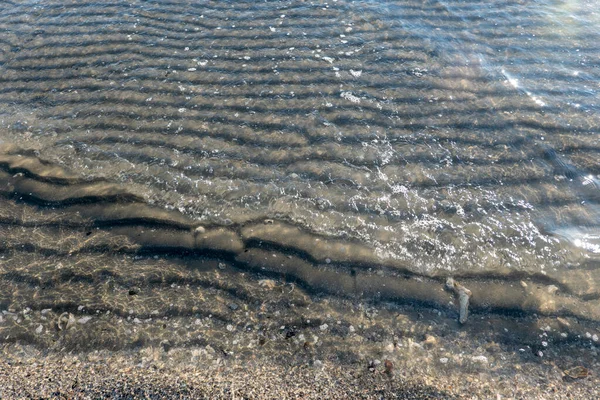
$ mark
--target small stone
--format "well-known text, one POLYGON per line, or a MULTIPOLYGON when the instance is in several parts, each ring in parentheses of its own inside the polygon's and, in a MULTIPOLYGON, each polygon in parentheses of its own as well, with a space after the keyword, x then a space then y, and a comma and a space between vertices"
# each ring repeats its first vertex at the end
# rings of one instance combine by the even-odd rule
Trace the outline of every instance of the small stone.
POLYGON ((319 329, 322 331, 324 331, 328 329, 328 325, 326 324, 322 324, 324 325, 319 326, 319 329))
POLYGON ((41 334, 43 330, 43 326, 40 324, 36 329, 36 331, 35 329, 36 334, 41 334))
POLYGON ((572 379, 581 379, 586 377, 590 374, 587 368, 581 366, 577 366, 575 367, 574 367, 564 371, 564 374, 568 377, 572 379))
POLYGON ((259 287, 260 286, 267 289, 272 289, 276 287, 276 283, 274 280, 268 279, 258 280, 259 287))
POLYGON ((227 331, 231 332, 234 331, 235 327, 233 325, 229 324, 226 327, 227 331))
POLYGON ((354 326, 350 325, 349 327, 349 331, 350 333, 354 333, 355 331, 355 330, 354 326))
POLYGON ((488 343, 485 347, 486 351, 491 354, 496 354, 501 352, 502 350, 498 344, 494 342, 490 342, 492 343, 488 343))
POLYGON ((599 338, 597 334, 593 334, 595 335, 592 335, 592 339, 594 342, 598 342, 599 338))
POLYGON ((194 233, 197 234, 202 234, 206 232, 206 230, 203 226, 199 226, 195 228, 194 233))
POLYGON ((449 360, 448 358, 444 357, 439 359, 440 363, 445 364, 447 364, 449 360))
POLYGON ((239 307, 238 305, 234 303, 230 303, 228 306, 230 309, 234 311, 238 309, 239 307))
POLYGON ((481 356, 476 356, 472 357, 472 359, 473 361, 479 363, 486 364, 488 363, 488 359, 486 356, 480 355, 481 356))
POLYGON ((391 375, 393 371, 393 363, 389 360, 387 358, 384 362, 385 372, 387 375, 391 375))
POLYGON ((91 320, 93 318, 90 316, 87 316, 80 318, 77 322, 81 324, 85 324, 91 320))
POLYGON ((524 281, 520 281, 520 285, 524 288, 527 288, 528 286, 526 282, 524 281))
POLYGON ((376 366, 374 362, 374 360, 370 360, 368 366, 368 370, 371 372, 375 372, 376 368, 376 366))
POLYGON ((28 123, 25 121, 19 121, 21 120, 14 122, 11 127, 14 131, 20 132, 24 132, 27 131, 28 127, 28 123))
POLYGON ((554 285, 551 285, 547 287, 547 290, 549 294, 555 294, 559 289, 558 287, 554 285))
POLYGON ((434 347, 437 343, 437 339, 432 335, 428 334, 425 336, 425 340, 423 341, 423 345, 428 348, 434 347))

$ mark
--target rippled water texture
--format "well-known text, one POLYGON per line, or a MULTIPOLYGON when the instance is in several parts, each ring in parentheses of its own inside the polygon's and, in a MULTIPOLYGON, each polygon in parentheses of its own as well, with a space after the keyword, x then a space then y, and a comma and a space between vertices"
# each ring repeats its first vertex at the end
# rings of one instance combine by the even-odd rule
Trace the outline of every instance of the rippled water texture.
MULTIPOLYGON (((454 310, 452 293, 443 287, 449 275, 472 290, 471 309, 474 313, 511 310, 600 321, 600 204, 599 77, 600 15, 597 1, 297 1, 157 1, 101 2, 89 1, 3 1, 0 6, 1 278, 0 308, 46 310, 62 331, 69 319, 109 312, 129 320, 168 316, 219 315, 225 326, 240 303, 252 304, 273 278, 282 276, 313 294, 414 303, 454 310), (238 299, 223 300, 221 311, 195 303, 216 288, 238 299)), ((13 327, 15 335, 37 343, 47 340, 13 327)), ((132 342, 160 337, 159 326, 132 342)), ((104 337, 90 345, 119 346, 104 337)))

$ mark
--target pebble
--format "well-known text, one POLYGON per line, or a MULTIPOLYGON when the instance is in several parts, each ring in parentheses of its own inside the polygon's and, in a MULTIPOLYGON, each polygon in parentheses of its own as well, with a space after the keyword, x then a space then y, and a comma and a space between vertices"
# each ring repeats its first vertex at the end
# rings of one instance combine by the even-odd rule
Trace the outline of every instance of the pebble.
POLYGON ((480 355, 481 356, 476 356, 472 357, 472 360, 479 363, 486 364, 488 363, 488 359, 486 356, 480 355))
POLYGON ((269 289, 272 289, 276 287, 276 283, 274 280, 268 279, 264 279, 258 281, 259 286, 269 289))
POLYGON ((439 359, 440 363, 445 364, 447 364, 449 360, 448 358, 444 357, 439 359))
POLYGON ((557 292, 559 289, 558 287, 554 285, 551 285, 547 287, 547 290, 549 294, 553 294, 557 292))
POLYGON ((350 333, 354 333, 355 332, 355 328, 351 325, 349 327, 349 331, 350 333))
POLYGON ((36 328, 35 332, 38 334, 41 334, 43 330, 43 326, 41 324, 36 328))
POLYGON ((230 309, 234 311, 238 309, 239 307, 238 305, 234 303, 230 303, 228 306, 230 309))
POLYGON ((386 359, 384 362, 385 369, 385 373, 389 375, 391 375, 393 371, 393 363, 389 360, 386 359))
POLYGON ((425 336, 425 340, 423 341, 423 345, 429 348, 434 347, 437 343, 437 339, 432 335, 429 334, 425 336))
POLYGON ((233 329, 235 329, 233 325, 229 324, 226 327, 227 331, 231 332, 235 330, 233 329))
POLYGON ((328 325, 326 324, 321 325, 319 328, 321 331, 324 331, 328 329, 328 325))
POLYGON ((85 324, 91 320, 93 318, 90 316, 87 316, 80 318, 77 322, 81 324, 85 324))

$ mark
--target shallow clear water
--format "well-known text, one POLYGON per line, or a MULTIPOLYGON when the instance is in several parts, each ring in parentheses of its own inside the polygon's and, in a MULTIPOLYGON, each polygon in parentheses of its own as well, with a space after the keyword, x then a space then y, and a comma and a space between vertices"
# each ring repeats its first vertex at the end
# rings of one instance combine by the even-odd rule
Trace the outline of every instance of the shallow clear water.
MULTIPOLYGON (((597 1, 500 1, 480 3, 455 1, 201 2, 176 1, 84 2, 47 1, 5 2, 0 7, 0 127, 2 182, 2 309, 51 309, 60 324, 61 312, 97 315, 108 310, 125 318, 152 319, 152 315, 191 317, 197 297, 217 286, 218 275, 227 263, 227 284, 251 285, 266 277, 284 277, 313 295, 414 304, 455 312, 452 293, 444 290, 445 278, 451 276, 472 289, 472 313, 512 312, 581 318, 594 324, 600 320, 600 143, 599 138, 600 18, 597 1), (126 293, 140 289, 145 294, 131 307, 126 293), (176 291, 177 281, 193 285, 186 295, 176 291)), ((90 347, 130 345, 136 339, 99 340, 90 347)), ((47 344, 47 340, 29 336, 13 327, 23 340, 47 344)), ((160 341, 160 334, 149 330, 142 342, 160 341)))

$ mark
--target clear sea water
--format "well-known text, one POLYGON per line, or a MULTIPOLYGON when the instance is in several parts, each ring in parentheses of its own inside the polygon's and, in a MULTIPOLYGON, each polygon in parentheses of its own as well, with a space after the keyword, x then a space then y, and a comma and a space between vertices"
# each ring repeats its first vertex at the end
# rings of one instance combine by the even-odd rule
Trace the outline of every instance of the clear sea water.
POLYGON ((163 341, 164 333, 150 321, 141 336, 116 327, 113 316, 133 325, 159 318, 183 318, 181 324, 219 314, 224 329, 241 322, 230 312, 268 296, 253 291, 274 284, 298 286, 315 299, 327 298, 409 305, 445 311, 454 320, 453 294, 444 288, 448 276, 472 290, 471 313, 477 316, 497 313, 581 319, 595 326, 600 319, 600 9, 597 1, 265 1, 47 1, 4 1, 0 6, 0 118, 1 170, 0 309, 5 311, 0 330, 28 343, 52 347, 70 319, 109 327, 106 335, 80 329, 70 343, 77 348, 117 348, 163 341), (28 309, 37 315, 27 327, 10 318, 28 309), (220 306, 197 300, 229 295, 220 306))

